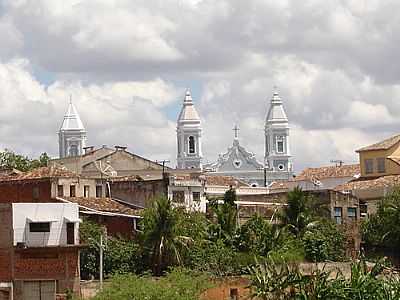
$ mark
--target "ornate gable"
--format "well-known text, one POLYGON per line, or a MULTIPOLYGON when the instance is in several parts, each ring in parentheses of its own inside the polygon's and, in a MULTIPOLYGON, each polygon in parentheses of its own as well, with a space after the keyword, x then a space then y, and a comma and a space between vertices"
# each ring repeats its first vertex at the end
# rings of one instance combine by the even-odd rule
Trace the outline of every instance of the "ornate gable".
POLYGON ((206 165, 205 168, 209 169, 216 172, 244 171, 248 171, 259 170, 263 168, 263 165, 259 162, 257 160, 254 153, 247 151, 244 147, 240 146, 238 139, 235 139, 232 146, 228 148, 228 150, 225 154, 220 154, 218 159, 216 162, 206 165))

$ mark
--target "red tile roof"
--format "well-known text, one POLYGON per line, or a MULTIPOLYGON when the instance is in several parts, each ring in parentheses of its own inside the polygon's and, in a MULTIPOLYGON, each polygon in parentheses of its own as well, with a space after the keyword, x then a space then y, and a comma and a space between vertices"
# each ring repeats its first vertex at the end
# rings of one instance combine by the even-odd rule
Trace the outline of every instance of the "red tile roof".
POLYGON ((339 191, 360 190, 379 188, 390 186, 395 186, 400 185, 400 175, 387 175, 389 176, 384 176, 376 178, 362 178, 348 182, 339 186, 335 187, 335 190, 339 191))
POLYGON ((399 142, 400 142, 400 135, 397 135, 393 136, 380 142, 367 146, 357 150, 355 151, 358 152, 368 151, 375 150, 386 150, 390 148, 399 142))
POLYGON ((314 179, 320 179, 318 180, 329 178, 352 177, 360 173, 360 164, 351 164, 353 165, 332 166, 328 166, 316 168, 308 168, 302 171, 299 175, 294 178, 295 181, 309 180, 314 179))
POLYGON ((0 181, 15 181, 28 180, 43 179, 59 177, 66 178, 71 178, 78 177, 78 175, 70 171, 63 167, 55 166, 48 167, 43 167, 37 168, 31 171, 19 173, 20 174, 9 175, 0 177, 0 181))
POLYGON ((214 175, 205 175, 206 179, 206 184, 210 186, 249 186, 248 184, 241 180, 231 176, 226 176, 218 175, 212 176, 214 175))
POLYGON ((83 197, 64 197, 64 199, 70 202, 76 203, 81 206, 91 209, 103 212, 107 212, 114 213, 136 216, 140 215, 140 210, 136 210, 122 204, 117 201, 110 198, 105 198, 83 197))

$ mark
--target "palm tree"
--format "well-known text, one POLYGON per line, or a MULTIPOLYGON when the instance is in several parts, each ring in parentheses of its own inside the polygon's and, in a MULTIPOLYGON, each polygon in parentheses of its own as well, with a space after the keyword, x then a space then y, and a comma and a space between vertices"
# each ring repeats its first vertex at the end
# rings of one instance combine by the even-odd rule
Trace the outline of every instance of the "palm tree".
POLYGON ((180 265, 182 264, 182 260, 180 250, 184 247, 186 247, 190 239, 186 237, 177 235, 177 212, 173 207, 170 200, 165 197, 160 197, 155 199, 152 207, 145 212, 144 219, 144 242, 150 252, 152 268, 155 275, 161 275, 162 271, 169 265, 176 263, 180 265))
POLYGON ((287 225, 292 232, 297 236, 307 227, 311 221, 311 214, 308 205, 310 200, 307 194, 299 187, 295 187, 293 190, 288 193, 287 206, 284 207, 283 212, 280 217, 284 225, 287 225))

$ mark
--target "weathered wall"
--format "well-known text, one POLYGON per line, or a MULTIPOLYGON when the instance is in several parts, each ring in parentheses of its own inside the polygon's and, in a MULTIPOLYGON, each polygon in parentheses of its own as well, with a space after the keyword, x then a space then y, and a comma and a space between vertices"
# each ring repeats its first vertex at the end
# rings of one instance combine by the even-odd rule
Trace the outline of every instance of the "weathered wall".
POLYGON ((132 204, 141 207, 147 207, 151 206, 152 200, 156 197, 162 195, 167 195, 166 184, 164 180, 152 180, 150 181, 116 181, 111 183, 111 193, 112 197, 132 204))
POLYGON ((11 272, 12 250, 12 218, 12 208, 11 204, 0 204, 0 225, 1 223, 0 230, 0 282, 7 282, 11 281, 11 272))
POLYGON ((30 181, 14 181, 0 182, 0 203, 23 202, 51 202, 51 184, 50 180, 34 180, 30 181), (39 197, 36 201, 33 197, 33 191, 35 187, 39 187, 39 197))
POLYGON ((231 297, 231 293, 235 293, 235 288, 237 291, 237 300, 249 299, 250 293, 251 292, 248 287, 250 283, 248 279, 241 277, 234 277, 230 278, 225 278, 221 280, 215 280, 213 283, 214 287, 207 290, 201 295, 200 299, 205 300, 220 300, 235 299, 231 297))

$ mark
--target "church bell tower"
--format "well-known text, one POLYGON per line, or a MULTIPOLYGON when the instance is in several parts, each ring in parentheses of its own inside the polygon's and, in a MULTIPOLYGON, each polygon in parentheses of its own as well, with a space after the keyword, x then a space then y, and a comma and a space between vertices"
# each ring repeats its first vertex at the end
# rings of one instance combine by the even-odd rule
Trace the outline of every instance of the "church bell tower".
POLYGON ((289 124, 287 116, 283 106, 283 103, 277 91, 275 91, 270 102, 270 106, 267 114, 265 126, 265 167, 270 171, 292 174, 292 167, 289 138, 289 124))
POLYGON ((81 120, 77 111, 71 99, 66 113, 64 117, 63 122, 58 134, 59 138, 59 156, 60 158, 77 156, 85 154, 83 150, 86 144, 86 131, 81 120))
POLYGON ((200 118, 194 106, 194 105, 190 90, 187 90, 185 96, 182 108, 177 121, 177 165, 178 169, 202 169, 202 146, 201 142, 202 130, 200 118))

